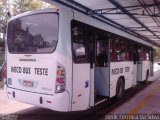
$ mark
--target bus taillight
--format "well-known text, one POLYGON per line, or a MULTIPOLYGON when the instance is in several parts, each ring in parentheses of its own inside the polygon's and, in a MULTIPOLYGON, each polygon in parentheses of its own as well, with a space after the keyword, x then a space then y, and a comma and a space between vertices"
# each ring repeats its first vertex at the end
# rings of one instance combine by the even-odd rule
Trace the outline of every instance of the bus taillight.
POLYGON ((66 83, 65 78, 65 69, 62 65, 58 64, 57 69, 57 73, 56 77, 57 75, 56 80, 56 91, 54 92, 59 93, 60 93, 64 91, 65 91, 65 81, 66 83))
POLYGON ((57 78, 57 83, 58 83, 62 84, 63 82, 63 78, 57 78))

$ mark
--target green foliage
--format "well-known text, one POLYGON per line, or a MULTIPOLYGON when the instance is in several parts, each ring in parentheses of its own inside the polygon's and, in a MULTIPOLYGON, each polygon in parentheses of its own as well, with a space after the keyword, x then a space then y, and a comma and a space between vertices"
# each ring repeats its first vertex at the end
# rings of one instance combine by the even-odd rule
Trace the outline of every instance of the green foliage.
POLYGON ((5 33, 6 29, 7 21, 7 11, 6 13, 7 9, 7 2, 2 0, 0 0, 0 33, 5 33))
POLYGON ((155 49, 156 54, 155 52, 156 56, 156 59, 159 60, 160 60, 160 48, 159 48, 155 49))
POLYGON ((28 11, 39 9, 44 8, 50 6, 52 6, 39 0, 13 0, 13 3, 12 4, 14 5, 14 9, 12 11, 14 15, 17 14, 22 13, 28 11))

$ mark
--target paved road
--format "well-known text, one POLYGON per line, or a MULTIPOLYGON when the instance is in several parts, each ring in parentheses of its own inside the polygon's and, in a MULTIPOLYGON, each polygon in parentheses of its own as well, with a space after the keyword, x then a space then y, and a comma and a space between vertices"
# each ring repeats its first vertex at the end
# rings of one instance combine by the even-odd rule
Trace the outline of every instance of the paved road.
POLYGON ((1 88, 0 91, 0 115, 3 114, 8 114, 12 113, 25 109, 32 107, 34 106, 30 105, 27 104, 23 103, 22 103, 8 99, 4 90, 1 88))

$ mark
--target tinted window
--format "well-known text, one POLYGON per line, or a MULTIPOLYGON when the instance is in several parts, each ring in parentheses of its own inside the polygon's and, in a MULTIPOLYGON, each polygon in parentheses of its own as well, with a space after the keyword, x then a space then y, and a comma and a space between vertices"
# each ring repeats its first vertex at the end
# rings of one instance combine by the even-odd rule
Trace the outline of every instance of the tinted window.
POLYGON ((101 67, 103 67, 107 65, 108 59, 108 46, 107 42, 108 44, 108 39, 104 34, 104 33, 101 35, 96 35, 96 42, 97 40, 96 45, 96 49, 97 47, 96 52, 96 66, 101 67))
POLYGON ((129 42, 129 40, 120 36, 118 36, 113 34, 111 35, 110 36, 110 58, 112 62, 123 61, 132 61, 133 59, 133 47, 131 42, 129 42))
POLYGON ((83 26, 74 21, 72 21, 72 29, 71 27, 72 33, 72 40, 73 44, 72 42, 73 50, 73 54, 74 62, 77 63, 83 63, 87 61, 86 56, 86 51, 85 38, 84 40, 85 36, 85 32, 84 32, 85 30, 83 26))
POLYGON ((44 14, 36 14, 19 18, 10 22, 8 26, 8 34, 7 38, 8 42, 8 48, 10 53, 31 53, 29 54, 36 53, 50 53, 54 51, 56 47, 58 39, 58 14, 54 13, 46 13, 44 14))

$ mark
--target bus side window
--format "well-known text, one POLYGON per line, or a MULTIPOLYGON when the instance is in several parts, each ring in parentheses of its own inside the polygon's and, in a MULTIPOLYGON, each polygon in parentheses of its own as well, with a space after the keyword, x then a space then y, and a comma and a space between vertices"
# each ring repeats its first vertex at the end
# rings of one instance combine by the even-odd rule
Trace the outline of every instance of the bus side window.
POLYGON ((133 51, 133 61, 135 65, 139 60, 139 55, 137 51, 136 50, 135 48, 133 51))
POLYGON ((137 61, 144 61, 145 57, 144 54, 143 47, 139 47, 138 52, 139 56, 139 60, 137 61))
POLYGON ((121 48, 121 43, 118 36, 116 36, 115 39, 115 60, 116 62, 121 61, 121 52, 120 54, 121 48))
POLYGON ((129 43, 127 47, 128 52, 129 56, 128 54, 129 58, 129 61, 134 61, 134 56, 133 58, 134 54, 134 49, 132 43, 129 43))
POLYGON ((115 51, 114 44, 114 40, 111 36, 110 38, 110 61, 113 62, 115 61, 115 51))
POLYGON ((85 33, 84 35, 85 31, 84 33, 85 30, 83 26, 79 24, 74 24, 77 22, 73 21, 72 22, 71 30, 72 34, 71 32, 72 36, 72 41, 73 59, 75 63, 86 63, 87 61, 86 56, 86 52, 85 37, 85 33))

